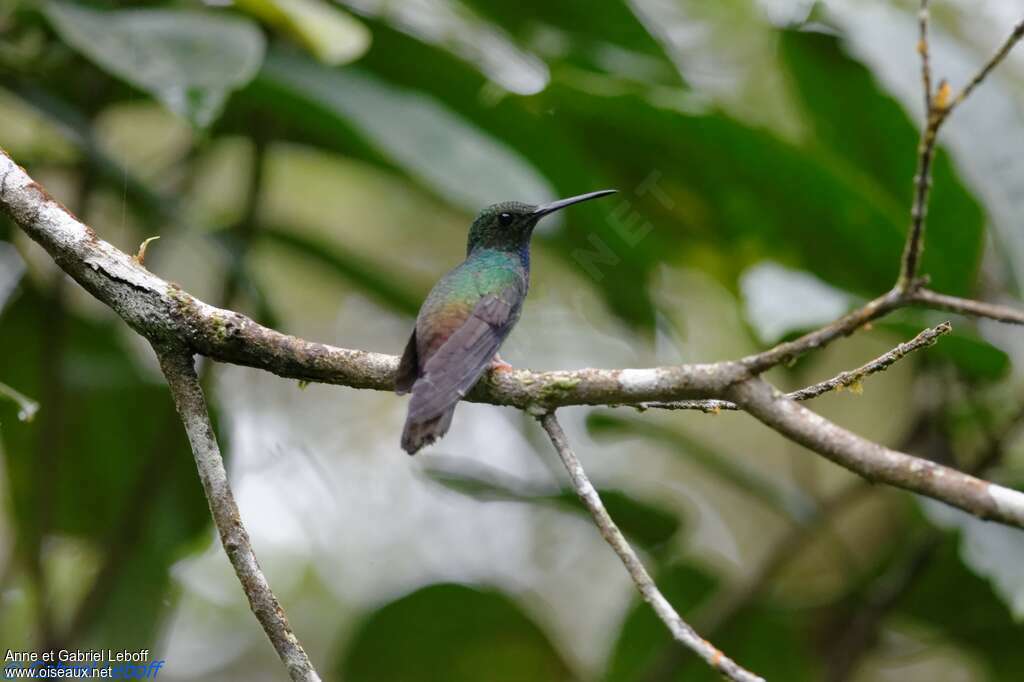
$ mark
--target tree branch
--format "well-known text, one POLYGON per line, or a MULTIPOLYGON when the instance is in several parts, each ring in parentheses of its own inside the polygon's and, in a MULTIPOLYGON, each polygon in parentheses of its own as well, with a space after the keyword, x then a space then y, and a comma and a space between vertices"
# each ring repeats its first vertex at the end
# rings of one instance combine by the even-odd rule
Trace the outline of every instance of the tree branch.
MULTIPOLYGON (((924 330, 910 341, 902 343, 895 348, 856 369, 845 371, 832 378, 786 394, 791 399, 798 401, 810 400, 835 390, 858 387, 864 378, 887 369, 898 361, 916 350, 933 345, 939 337, 953 330, 950 323, 946 321, 935 327, 924 330)), ((673 410, 697 410, 707 413, 713 413, 723 410, 735 411, 739 409, 735 403, 722 400, 690 400, 686 401, 642 403, 636 406, 640 411, 651 408, 673 410)))
POLYGON ((984 519, 989 519, 1024 528, 1024 493, 991 483, 933 462, 890 449, 862 438, 806 409, 757 377, 736 384, 727 393, 738 406, 778 432, 873 482, 881 482, 937 499, 984 519))
POLYGON ((929 17, 929 0, 922 0, 918 16, 919 26, 919 41, 917 47, 921 60, 921 64, 925 111, 927 112, 931 109, 932 97, 932 79, 930 61, 930 49, 928 37, 929 17))
MULTIPOLYGON (((144 464, 139 470, 131 489, 148 491, 137 501, 129 497, 118 523, 105 543, 106 557, 96 574, 91 586, 79 602, 63 634, 57 640, 70 648, 87 633, 97 618, 102 615, 107 602, 113 595, 124 568, 129 565, 144 535, 145 528, 160 496, 169 479, 160 475, 160 471, 174 455, 174 439, 167 437, 181 426, 177 415, 171 411, 160 428, 144 464)), ((241 219, 230 229, 234 239, 232 245, 232 264, 227 269, 223 280, 219 301, 220 307, 232 307, 246 278, 244 260, 256 228, 256 218, 265 162, 266 143, 261 133, 254 141, 250 163, 246 201, 241 219)), ((213 364, 206 362, 199 374, 200 385, 209 395, 209 378, 213 364)), ((150 237, 139 249, 143 255, 147 243, 156 237, 150 237)), ((194 172, 186 184, 193 184, 194 172)), ((144 258, 135 257, 144 266, 144 258)))
POLYGON ((177 409, 184 424, 194 455, 200 479, 224 548, 246 595, 253 611, 294 682, 321 682, 319 677, 291 629, 286 617, 258 564, 233 496, 193 362, 192 355, 185 350, 154 347, 177 409))
POLYGON ((739 682, 764 682, 762 678, 742 668, 694 631, 679 615, 662 594, 632 548, 606 510, 597 491, 588 478, 579 460, 573 451, 554 413, 549 412, 538 418, 568 472, 573 488, 593 518, 602 536, 619 557, 644 600, 648 602, 676 640, 702 658, 710 666, 729 679, 739 682))
POLYGON ((952 101, 946 109, 944 115, 948 116, 952 111, 966 100, 970 95, 1007 56, 1016 45, 1024 36, 1024 19, 1014 27, 1014 28, 1006 40, 993 56, 952 101))
MULTIPOLYGON (((931 173, 938 131, 943 119, 936 111, 933 98, 929 98, 929 105, 927 111, 927 122, 920 139, 916 172, 914 179, 914 196, 911 211, 911 224, 901 262, 901 268, 896 287, 901 291, 906 292, 913 288, 918 276, 919 262, 923 248, 923 243, 928 205, 928 198, 932 180, 931 173)), ((946 86, 943 83, 940 87, 940 96, 946 86)))
MULTIPOLYGON (((896 607, 924 571, 942 540, 943 531, 932 528, 924 537, 916 537, 916 542, 904 550, 892 566, 873 581, 874 587, 859 600, 864 604, 854 615, 832 628, 835 637, 830 638, 829 671, 828 682, 844 682, 855 675, 862 659, 877 642, 879 628, 894 607, 896 607)), ((1024 418, 1023 407, 996 431, 989 433, 987 445, 979 457, 965 470, 973 474, 981 474, 1001 461, 1006 453, 1006 441, 1024 418)))
MULTIPOLYGON (((821 329, 742 360, 640 369, 588 369, 547 372, 522 370, 489 372, 465 399, 520 408, 535 414, 570 405, 614 405, 694 399, 724 399, 738 404, 774 429, 871 480, 887 482, 932 497, 982 517, 1024 527, 1024 494, 969 478, 948 477, 942 485, 935 482, 945 468, 867 442, 780 395, 746 403, 735 398, 757 388, 753 395, 760 396, 767 384, 749 381, 750 376, 853 332, 871 320, 913 302, 913 294, 894 289, 821 329)), ((157 346, 169 345, 230 363, 263 369, 285 377, 363 388, 392 390, 398 357, 313 343, 263 327, 241 314, 212 307, 152 274, 129 256, 104 241, 52 198, 4 153, 0 152, 0 206, 74 279, 123 318, 126 323, 157 346)))
POLYGON ((804 353, 822 348, 838 338, 849 336, 872 321, 906 305, 908 300, 908 293, 894 288, 823 327, 808 333, 794 340, 781 343, 770 349, 743 358, 740 362, 750 373, 759 374, 778 365, 788 363, 804 353))
MULTIPOLYGON (((360 388, 392 391, 399 358, 392 355, 339 348, 300 339, 262 326, 240 313, 217 308, 193 297, 174 284, 166 282, 98 236, 51 197, 5 154, 0 150, 0 205, 31 238, 41 245, 68 274, 125 320, 133 329, 153 343, 177 345, 219 361, 262 369, 288 378, 360 388)), ((588 369, 537 373, 524 370, 492 372, 467 396, 468 400, 526 408, 574 405, 710 397, 744 375, 744 368, 734 361, 640 369, 588 369)))
POLYGON ((925 233, 929 191, 932 183, 932 164, 936 148, 938 132, 955 108, 964 102, 976 88, 1006 57, 1024 35, 1024 19, 1017 25, 1002 46, 951 102, 948 84, 942 80, 937 91, 933 93, 928 40, 929 0, 922 0, 919 15, 920 35, 918 45, 922 66, 922 81, 925 105, 925 122, 918 149, 917 171, 914 180, 915 189, 911 212, 911 225, 905 245, 897 287, 901 291, 910 291, 918 280, 919 264, 925 233))
POLYGON ((1024 325, 1024 311, 1001 305, 993 304, 941 294, 927 289, 919 289, 911 295, 911 301, 928 308, 943 310, 973 317, 986 318, 1009 324, 1024 325))

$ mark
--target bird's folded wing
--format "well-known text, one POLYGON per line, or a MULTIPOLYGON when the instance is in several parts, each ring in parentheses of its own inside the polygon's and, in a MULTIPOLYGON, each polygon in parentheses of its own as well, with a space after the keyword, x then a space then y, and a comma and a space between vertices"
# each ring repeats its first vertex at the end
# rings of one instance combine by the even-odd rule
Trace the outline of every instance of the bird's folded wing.
POLYGON ((515 323, 519 310, 517 291, 508 291, 483 296, 463 323, 429 358, 413 388, 408 417, 413 420, 430 419, 440 414, 463 397, 473 386, 486 368, 515 323))
POLYGON ((400 395, 407 393, 411 390, 417 378, 418 368, 418 360, 417 337, 416 330, 414 329, 409 339, 405 348, 398 367, 395 378, 395 391, 400 395))

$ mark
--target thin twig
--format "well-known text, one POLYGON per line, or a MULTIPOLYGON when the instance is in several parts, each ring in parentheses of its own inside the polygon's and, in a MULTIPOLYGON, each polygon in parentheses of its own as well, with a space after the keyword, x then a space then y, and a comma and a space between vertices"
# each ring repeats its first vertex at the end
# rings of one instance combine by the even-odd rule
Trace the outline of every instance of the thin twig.
POLYGON ((920 139, 916 172, 914 179, 914 196, 911 211, 911 224, 901 262, 901 268, 897 284, 898 289, 905 292, 911 289, 916 281, 923 244, 927 213, 929 192, 932 182, 931 174, 938 129, 941 124, 942 119, 934 114, 934 109, 929 109, 928 120, 920 139))
POLYGON ((1024 19, 1014 27, 1007 39, 995 54, 950 103, 943 116, 948 116, 954 109, 965 101, 970 95, 1007 56, 1015 46, 1024 36, 1024 19))
POLYGON ((592 516, 602 536, 619 557, 644 600, 648 602, 676 640, 699 656, 713 668, 730 680, 746 682, 763 681, 760 677, 742 668, 694 631, 679 615, 662 594, 632 548, 610 516, 572 449, 554 413, 549 412, 538 418, 568 472, 573 488, 592 516))
POLYGON ((781 343, 772 348, 744 358, 739 361, 750 373, 759 374, 776 366, 790 362, 806 352, 822 348, 835 340, 852 334, 874 320, 906 305, 908 293, 897 288, 893 289, 846 314, 831 323, 791 341, 781 343))
POLYGON ((941 294, 927 289, 921 289, 912 294, 911 301, 928 308, 943 310, 973 317, 986 318, 1009 324, 1024 325, 1024 311, 1001 305, 988 303, 941 294))
MULTIPOLYGON (((903 253, 897 287, 901 291, 909 291, 917 277, 918 264, 923 246, 923 240, 928 201, 928 195, 931 184, 931 166, 935 150, 935 142, 938 130, 942 122, 940 110, 936 106, 936 97, 933 93, 928 36, 929 16, 929 0, 921 0, 919 15, 919 39, 917 49, 921 59, 921 66, 924 103, 925 124, 922 131, 918 149, 917 169, 914 179, 914 195, 911 213, 911 225, 903 253)), ((946 86, 942 84, 940 91, 946 86)))
POLYGON ((15 403, 18 407, 18 419, 25 422, 31 422, 39 409, 39 403, 21 393, 12 387, 0 381, 0 398, 6 398, 15 403))
POLYGON ((296 638, 278 601, 258 564, 231 490, 191 354, 177 349, 159 349, 155 347, 177 409, 185 427, 194 454, 199 475, 224 548, 255 614, 294 682, 321 682, 303 648, 296 638))
MULTIPOLYGON (((885 370, 914 351, 933 345, 939 337, 953 330, 949 322, 943 322, 935 327, 924 330, 911 340, 900 344, 893 349, 856 369, 842 372, 832 378, 786 394, 789 398, 799 401, 810 400, 832 391, 846 389, 858 390, 862 381, 867 377, 885 370)), ((643 403, 636 406, 638 409, 697 410, 707 413, 712 413, 724 410, 734 411, 739 409, 735 403, 723 400, 688 400, 684 401, 643 403)))
POLYGON ((930 112, 932 104, 932 80, 930 62, 930 50, 928 37, 929 15, 929 0, 922 0, 919 12, 919 41, 916 49, 920 55, 924 96, 925 112, 930 112))
POLYGON ((920 35, 918 49, 922 63, 922 81, 925 105, 925 120, 918 148, 917 168, 914 183, 915 190, 911 211, 911 225, 905 245, 896 289, 907 292, 914 288, 919 276, 919 267, 925 234, 929 192, 932 182, 932 168, 939 130, 955 108, 964 102, 976 88, 1009 53, 1024 35, 1024 21, 1018 24, 1001 47, 956 96, 950 101, 948 84, 941 82, 937 91, 933 93, 928 40, 928 0, 922 0, 919 16, 920 35))

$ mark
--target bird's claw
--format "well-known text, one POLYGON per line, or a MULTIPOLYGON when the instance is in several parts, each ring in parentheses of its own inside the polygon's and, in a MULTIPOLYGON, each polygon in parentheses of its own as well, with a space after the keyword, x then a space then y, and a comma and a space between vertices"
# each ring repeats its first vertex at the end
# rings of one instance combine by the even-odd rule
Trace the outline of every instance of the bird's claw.
POLYGON ((500 371, 504 372, 514 370, 513 366, 502 360, 498 354, 496 354, 490 364, 490 371, 500 371))

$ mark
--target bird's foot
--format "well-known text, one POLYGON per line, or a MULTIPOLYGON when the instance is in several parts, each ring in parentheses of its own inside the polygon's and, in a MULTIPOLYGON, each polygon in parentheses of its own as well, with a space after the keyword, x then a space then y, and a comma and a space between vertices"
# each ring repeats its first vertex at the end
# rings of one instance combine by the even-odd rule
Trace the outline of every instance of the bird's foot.
POLYGON ((491 371, 511 371, 514 369, 512 365, 502 360, 499 354, 496 353, 490 364, 491 371))

